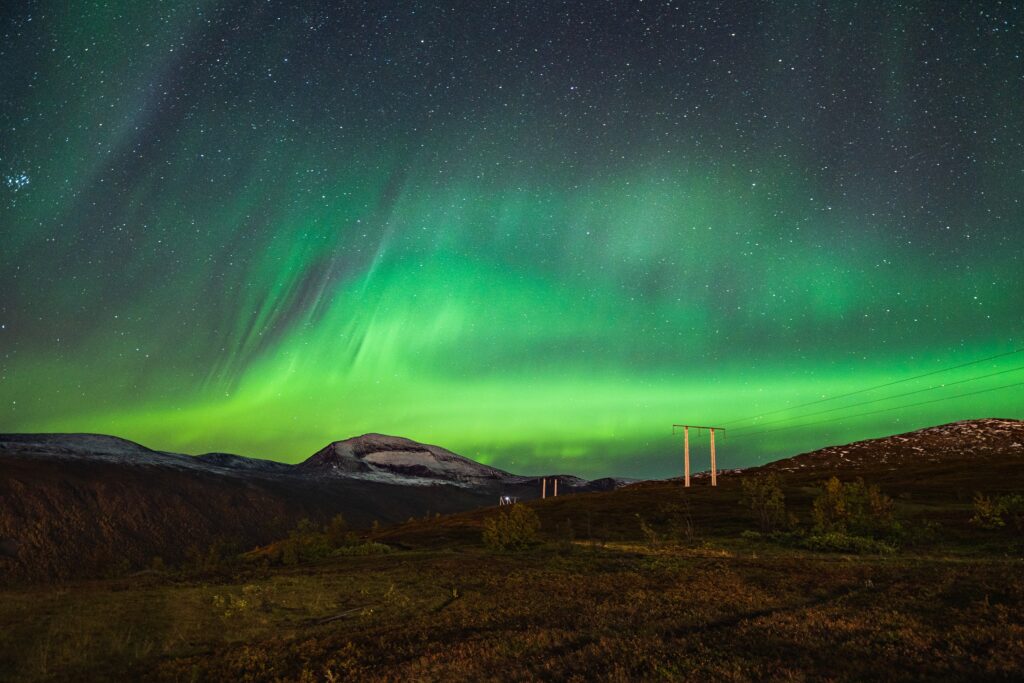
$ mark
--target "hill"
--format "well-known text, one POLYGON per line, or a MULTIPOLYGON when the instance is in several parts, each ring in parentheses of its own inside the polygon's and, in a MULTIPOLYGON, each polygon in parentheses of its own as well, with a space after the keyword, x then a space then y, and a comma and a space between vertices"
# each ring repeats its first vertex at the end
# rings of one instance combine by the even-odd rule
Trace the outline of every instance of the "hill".
POLYGON ((865 468, 872 469, 883 468, 896 469, 902 467, 968 460, 987 462, 1024 458, 1024 421, 998 418, 988 418, 954 422, 896 435, 825 448, 770 463, 766 468, 781 472, 786 471, 825 470, 835 472, 865 468))
MULTIPOLYGON (((98 575, 117 567, 143 567, 157 559, 174 564, 199 554, 252 547, 280 537, 305 517, 319 523, 341 513, 355 527, 366 527, 375 522, 387 524, 430 514, 449 513, 494 504, 501 494, 525 499, 540 496, 539 478, 513 475, 439 448, 407 439, 374 434, 333 442, 298 466, 218 452, 194 456, 154 450, 118 437, 93 434, 0 434, 0 570, 6 580, 98 575)), ((577 478, 563 478, 562 494, 607 488, 616 482, 600 481, 593 484, 577 478)))
MULTIPOLYGON (((742 479, 772 472, 782 477, 790 510, 803 519, 809 518, 811 502, 822 482, 834 475, 847 482, 860 477, 873 483, 892 496, 911 519, 924 518, 947 526, 952 538, 972 532, 967 526, 974 493, 1007 494, 1024 491, 1024 421, 994 418, 956 422, 891 436, 829 447, 754 467, 718 475, 718 486, 712 489, 708 477, 694 477, 691 489, 684 489, 680 478, 639 482, 611 492, 539 501, 534 505, 548 534, 567 521, 579 533, 581 528, 609 539, 625 540, 639 537, 637 514, 657 523, 682 510, 694 528, 713 534, 734 534, 750 527, 749 516, 740 504, 742 479)), ((452 515, 438 520, 416 521, 383 530, 380 539, 407 548, 432 548, 477 543, 487 511, 481 510, 452 515)))
POLYGON ((467 484, 496 483, 514 479, 510 473, 482 464, 437 446, 422 444, 409 439, 378 434, 366 434, 361 436, 331 443, 298 466, 304 471, 364 477, 377 480, 410 481, 428 480, 467 484))

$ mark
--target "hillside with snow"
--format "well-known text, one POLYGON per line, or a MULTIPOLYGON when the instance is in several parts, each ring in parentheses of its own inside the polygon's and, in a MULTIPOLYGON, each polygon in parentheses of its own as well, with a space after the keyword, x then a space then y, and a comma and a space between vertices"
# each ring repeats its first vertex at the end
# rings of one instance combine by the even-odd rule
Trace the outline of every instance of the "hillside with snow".
POLYGON ((1024 421, 998 418, 985 418, 959 421, 917 430, 901 434, 824 448, 767 464, 763 469, 785 472, 795 472, 819 470, 837 471, 868 468, 895 469, 908 466, 964 460, 990 461, 995 460, 1024 460, 1024 421))

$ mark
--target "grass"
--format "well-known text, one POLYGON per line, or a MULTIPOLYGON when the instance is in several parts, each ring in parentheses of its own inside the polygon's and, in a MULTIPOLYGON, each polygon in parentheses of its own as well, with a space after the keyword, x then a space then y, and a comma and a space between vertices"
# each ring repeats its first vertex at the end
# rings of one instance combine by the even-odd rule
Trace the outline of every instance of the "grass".
MULTIPOLYGON (((531 504, 541 520, 539 542, 524 552, 496 552, 483 547, 482 530, 493 509, 412 522, 372 532, 372 541, 394 549, 386 555, 332 556, 291 566, 267 565, 272 553, 253 553, 247 562, 203 574, 174 570, 145 572, 125 578, 0 589, 0 679, 17 681, 115 679, 178 681, 215 680, 265 681, 708 680, 1014 680, 1024 666, 1024 561, 1020 540, 1007 530, 985 530, 971 524, 973 493, 961 475, 946 474, 949 486, 874 477, 894 499, 905 527, 931 525, 934 534, 890 552, 820 552, 751 531, 756 527, 736 479, 723 477, 717 491, 702 485, 685 492, 674 482, 654 482, 615 492, 549 499, 531 504), (696 535, 679 536, 681 518, 691 522, 696 535)), ((788 510, 806 522, 820 474, 783 477, 788 510)), ((1015 482, 1002 478, 999 490, 1012 490, 1015 482)))
POLYGON ((107 581, 2 593, 4 677, 14 680, 137 678, 160 680, 492 680, 534 678, 569 680, 821 678, 886 679, 900 676, 938 678, 1013 678, 1024 658, 1024 564, 1020 560, 928 557, 858 557, 816 554, 734 541, 729 548, 715 546, 650 548, 642 543, 575 544, 572 553, 542 547, 526 553, 412 551, 394 556, 332 559, 316 566, 250 572, 223 582, 189 582, 173 576, 146 576, 139 586, 107 581))

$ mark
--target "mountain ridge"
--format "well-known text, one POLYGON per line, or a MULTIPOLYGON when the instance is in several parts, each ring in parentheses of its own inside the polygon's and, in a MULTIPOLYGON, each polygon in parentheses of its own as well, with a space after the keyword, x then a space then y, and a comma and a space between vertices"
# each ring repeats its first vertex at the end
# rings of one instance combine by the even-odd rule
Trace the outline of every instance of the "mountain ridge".
MULTIPOLYGON (((130 566, 144 566, 155 558, 176 563, 223 543, 241 548, 264 544, 282 537, 304 518, 320 524, 341 513, 353 527, 369 527, 374 521, 388 524, 426 515, 452 513, 497 504, 500 495, 525 500, 541 496, 540 478, 510 474, 439 447, 375 433, 333 442, 297 465, 216 452, 193 456, 155 450, 120 437, 85 433, 0 435, 0 579, 26 580, 102 574, 114 559, 130 566)), ((586 481, 575 477, 563 477, 560 494, 613 489, 622 483, 618 480, 586 481)))
POLYGON ((940 463, 946 460, 966 458, 988 459, 1014 453, 1024 458, 1024 421, 1008 418, 978 418, 951 422, 892 435, 825 447, 768 463, 758 468, 783 472, 804 471, 818 469, 841 470, 883 465, 893 469, 910 464, 940 463))
POLYGON ((321 472, 346 472, 426 478, 451 481, 459 483, 480 483, 507 480, 517 475, 478 462, 438 446, 422 443, 403 437, 398 437, 377 433, 368 433, 358 436, 332 442, 298 465, 302 470, 321 472))

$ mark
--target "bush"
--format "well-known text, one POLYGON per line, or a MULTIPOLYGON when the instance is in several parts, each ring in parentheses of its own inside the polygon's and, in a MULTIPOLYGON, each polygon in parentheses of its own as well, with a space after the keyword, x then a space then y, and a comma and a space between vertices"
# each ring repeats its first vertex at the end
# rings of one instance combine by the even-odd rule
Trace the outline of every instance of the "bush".
POLYGON ((696 537, 696 528, 692 518, 688 499, 684 496, 681 504, 669 503, 660 505, 658 511, 666 523, 666 537, 671 541, 677 543, 692 543, 696 537))
POLYGON ((823 552, 840 552, 860 554, 889 554, 895 552, 895 547, 890 544, 871 538, 846 534, 841 532, 829 532, 821 534, 813 534, 802 539, 801 545, 808 549, 823 552))
POLYGON ((358 538, 349 529, 347 523, 342 514, 338 514, 324 527, 324 534, 329 545, 334 548, 338 548, 358 542, 358 538))
POLYGON ((866 485, 862 478, 852 482, 842 483, 835 476, 823 484, 822 489, 812 506, 813 529, 816 534, 848 534, 872 537, 897 535, 901 529, 894 517, 894 509, 892 499, 882 493, 876 485, 866 485))
POLYGON ((1024 533, 1024 496, 1017 494, 1009 494, 990 498, 978 492, 974 498, 974 515, 970 521, 981 528, 990 529, 997 529, 1010 526, 1019 533, 1024 533))
POLYGON ((778 474, 770 474, 745 477, 741 480, 743 493, 741 503, 751 509, 762 533, 768 534, 784 526, 787 520, 784 494, 781 488, 778 474))
POLYGON ((186 552, 186 558, 185 567, 193 571, 203 573, 214 573, 228 571, 234 568, 238 562, 239 544, 231 543, 224 539, 217 539, 204 550, 195 545, 191 546, 186 552))
POLYGON ((939 541, 942 535, 942 528, 940 524, 933 520, 920 520, 913 524, 907 524, 902 526, 901 531, 897 536, 900 547, 918 547, 931 545, 939 541))
POLYGON ((505 506, 499 509, 496 515, 484 521, 483 541, 486 546, 494 550, 522 550, 535 543, 540 524, 539 516, 532 509, 520 503, 509 506, 505 506))
POLYGON ((822 485, 822 490, 812 503, 812 517, 815 530, 823 533, 833 531, 842 532, 846 530, 849 514, 846 505, 846 500, 841 482, 834 476, 822 485))
POLYGON ((286 565, 291 566, 304 562, 342 555, 362 555, 377 554, 391 551, 388 546, 363 541, 356 533, 350 530, 343 516, 338 514, 328 524, 320 528, 307 519, 300 520, 295 528, 290 531, 287 538, 279 544, 278 551, 275 559, 286 565))
POLYGON ((392 548, 388 545, 377 542, 367 541, 366 542, 353 545, 344 546, 335 550, 331 555, 338 556, 362 556, 386 554, 392 552, 392 548))

